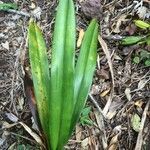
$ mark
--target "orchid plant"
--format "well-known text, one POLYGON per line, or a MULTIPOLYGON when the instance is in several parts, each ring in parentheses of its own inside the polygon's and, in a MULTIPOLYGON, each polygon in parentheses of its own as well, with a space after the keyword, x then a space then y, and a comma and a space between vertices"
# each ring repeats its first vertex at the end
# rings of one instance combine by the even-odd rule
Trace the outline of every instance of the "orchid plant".
POLYGON ((52 47, 51 64, 50 69, 48 60, 46 44, 40 29, 34 21, 30 21, 29 26, 28 33, 29 51, 29 55, 31 67, 34 89, 39 117, 42 128, 48 143, 47 146, 49 150, 62 150, 67 142, 72 133, 75 126, 79 118, 81 112, 85 104, 92 81, 93 76, 96 64, 97 54, 96 49, 97 51, 98 24, 96 20, 92 20, 84 36, 77 62, 75 60, 76 33, 75 15, 74 4, 72 0, 59 0, 55 24, 52 47))

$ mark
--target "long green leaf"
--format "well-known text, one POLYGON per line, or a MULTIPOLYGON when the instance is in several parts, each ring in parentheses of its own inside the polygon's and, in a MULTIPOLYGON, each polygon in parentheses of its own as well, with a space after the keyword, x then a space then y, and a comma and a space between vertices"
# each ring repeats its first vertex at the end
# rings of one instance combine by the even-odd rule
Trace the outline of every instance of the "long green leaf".
POLYGON ((75 18, 73 4, 72 0, 64 0, 59 2, 55 25, 54 35, 52 51, 51 74, 51 91, 50 112, 50 125, 49 123, 50 131, 50 135, 51 149, 54 150, 58 149, 62 149, 62 148, 68 137, 70 128, 71 120, 73 109, 73 97, 74 89, 73 91, 74 83, 74 61, 75 39, 75 18))
POLYGON ((96 20, 93 20, 89 26, 85 34, 81 48, 79 57, 76 65, 75 72, 75 76, 74 99, 75 99, 74 104, 74 110, 72 122, 71 131, 75 124, 77 121, 82 110, 88 95, 89 90, 91 85, 94 71, 96 65, 97 51, 96 53, 97 47, 98 28, 98 25, 96 21, 96 20))
POLYGON ((0 10, 2 10, 6 11, 10 9, 13 9, 17 10, 18 8, 17 4, 13 3, 0 3, 0 10))
POLYGON ((48 101, 50 97, 49 90, 50 92, 50 82, 49 69, 47 56, 46 51, 46 47, 45 42, 43 38, 42 34, 39 28, 35 23, 31 21, 29 25, 28 37, 29 39, 29 54, 31 66, 32 75, 34 86, 34 90, 36 98, 37 105, 39 114, 40 121, 43 129, 46 135, 48 136, 48 101))
POLYGON ((150 28, 150 24, 144 21, 140 20, 134 20, 135 25, 140 28, 143 29, 145 29, 150 28))
POLYGON ((124 45, 130 45, 135 44, 139 42, 143 39, 145 38, 142 36, 127 36, 126 38, 122 39, 121 44, 124 45))
POLYGON ((74 89, 74 61, 75 43, 75 18, 74 5, 72 0, 68 0, 68 10, 66 18, 65 41, 64 53, 63 64, 63 83, 62 100, 61 117, 61 121, 59 138, 58 149, 61 149, 63 145, 67 142, 70 131, 70 127, 72 118, 73 108, 74 89))

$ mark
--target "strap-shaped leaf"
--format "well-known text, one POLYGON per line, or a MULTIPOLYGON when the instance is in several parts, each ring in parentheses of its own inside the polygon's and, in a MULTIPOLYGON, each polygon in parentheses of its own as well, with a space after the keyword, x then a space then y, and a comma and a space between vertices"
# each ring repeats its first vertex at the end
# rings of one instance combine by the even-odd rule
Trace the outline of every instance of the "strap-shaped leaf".
POLYGON ((75 43, 75 18, 74 5, 72 0, 68 0, 68 10, 66 18, 65 41, 64 55, 63 64, 63 90, 62 92, 63 96, 61 112, 61 118, 60 133, 59 138, 58 149, 62 149, 60 148, 67 142, 69 134, 70 134, 70 128, 72 117, 73 110, 74 86, 74 61, 75 43))
POLYGON ((98 28, 98 25, 96 21, 96 20, 93 20, 90 24, 85 34, 81 48, 78 60, 76 65, 75 72, 75 78, 74 97, 74 110, 72 123, 71 130, 75 125, 76 121, 78 120, 79 116, 87 98, 88 94, 92 81, 94 70, 96 65, 97 51, 96 53, 97 47, 98 28))
POLYGON ((35 93, 38 110, 40 121, 43 129, 46 135, 48 134, 48 101, 50 97, 50 82, 49 69, 47 56, 46 51, 46 47, 44 39, 41 32, 39 28, 35 23, 31 21, 29 25, 28 37, 29 39, 29 54, 31 67, 32 75, 34 86, 34 91, 35 93))
POLYGON ((72 0, 63 0, 59 2, 56 19, 55 26, 53 44, 52 50, 51 75, 51 91, 50 112, 50 125, 49 123, 50 131, 50 135, 51 149, 54 150, 58 149, 62 149, 62 148, 68 137, 70 131, 70 127, 72 116, 73 111, 74 81, 74 62, 75 40, 75 19, 74 8, 72 0))

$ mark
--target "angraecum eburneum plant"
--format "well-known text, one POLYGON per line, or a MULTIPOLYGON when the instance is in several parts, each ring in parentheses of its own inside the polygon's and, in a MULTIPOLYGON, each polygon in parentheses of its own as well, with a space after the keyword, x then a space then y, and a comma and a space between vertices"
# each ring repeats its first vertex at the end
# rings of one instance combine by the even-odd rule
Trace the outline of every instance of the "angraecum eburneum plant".
POLYGON ((79 55, 76 64, 75 61, 75 56, 76 34, 75 14, 74 5, 72 0, 60 0, 58 5, 53 36, 52 50, 51 61, 51 65, 49 65, 46 45, 41 31, 34 21, 30 21, 29 26, 28 34, 29 48, 29 55, 32 75, 37 106, 40 122, 43 131, 47 140, 47 149, 52 150, 62 150, 70 137, 75 126, 79 118, 81 112, 85 104, 92 81, 93 76, 96 64, 97 54, 97 45, 98 29, 98 25, 96 19, 92 20, 84 36, 79 55))

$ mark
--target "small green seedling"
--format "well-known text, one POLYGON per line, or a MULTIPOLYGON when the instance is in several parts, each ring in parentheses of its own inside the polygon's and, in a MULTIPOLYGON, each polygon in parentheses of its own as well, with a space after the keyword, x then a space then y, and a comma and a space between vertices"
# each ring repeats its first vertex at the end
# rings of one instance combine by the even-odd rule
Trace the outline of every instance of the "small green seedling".
POLYGON ((146 51, 147 50, 142 50, 139 55, 136 55, 133 59, 133 61, 135 64, 139 64, 140 62, 144 62, 144 65, 148 67, 150 66, 150 52, 146 51))
POLYGON ((79 123, 80 121, 81 125, 85 126, 86 125, 93 125, 93 121, 90 119, 89 115, 91 111, 91 107, 86 107, 82 110, 81 114, 79 123))

